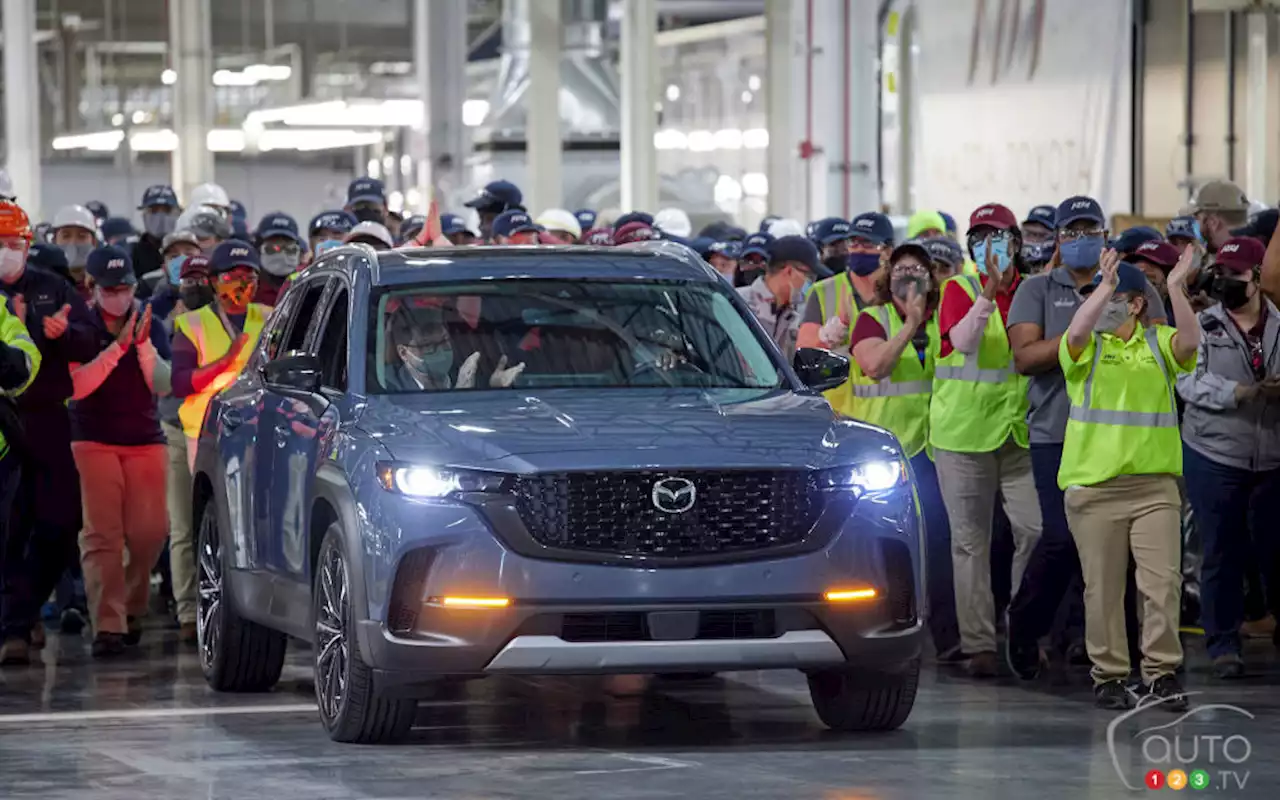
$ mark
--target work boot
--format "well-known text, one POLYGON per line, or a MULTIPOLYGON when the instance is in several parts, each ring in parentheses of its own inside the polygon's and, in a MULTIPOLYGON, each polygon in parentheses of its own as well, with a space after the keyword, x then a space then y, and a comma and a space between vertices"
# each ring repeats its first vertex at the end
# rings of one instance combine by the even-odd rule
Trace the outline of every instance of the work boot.
POLYGON ((86 623, 84 616, 79 609, 73 607, 69 607, 62 612, 60 620, 60 630, 62 634, 71 635, 81 635, 86 623))
POLYGON ((1239 631, 1240 637, 1254 639, 1265 639, 1275 636, 1278 629, 1275 617, 1269 614, 1259 620, 1246 621, 1241 624, 1239 631))
POLYGON ((1047 657, 1036 642, 1019 642, 1009 638, 1006 644, 1006 662, 1011 672, 1020 679, 1028 681, 1036 678, 1047 661, 1047 657))
POLYGON ((1245 674, 1245 669, 1243 661, 1240 655, 1235 653, 1229 653, 1214 658, 1212 662, 1212 671, 1215 678, 1222 680, 1231 680, 1243 678, 1245 674))
POLYGON ((127 619, 127 625, 128 631, 122 638, 124 645, 132 647, 138 645, 142 637, 142 628, 141 621, 138 617, 129 616, 127 619))
POLYGON ((1134 698, 1125 685, 1125 681, 1117 679, 1102 683, 1095 686, 1095 705, 1099 708, 1110 710, 1126 710, 1133 707, 1134 698))
POLYGON ((1178 712, 1188 710, 1189 702, 1184 690, 1175 675, 1170 674, 1159 677, 1150 685, 1149 696, 1158 699, 1173 698, 1159 704, 1164 709, 1171 712, 1178 712))
POLYGON ((96 635, 92 644, 92 656, 99 659, 117 657, 125 652, 124 635, 116 633, 102 632, 96 635))
POLYGON ((22 666, 30 664, 30 649, 28 643, 24 640, 15 637, 5 640, 0 649, 0 666, 22 666))
POLYGON ((184 622, 180 624, 179 637, 179 642, 185 645, 193 645, 197 644, 198 640, 197 626, 195 622, 184 622))
POLYGON ((967 670, 970 676, 976 678, 995 678, 999 674, 997 654, 987 651, 974 654, 968 663, 967 670))

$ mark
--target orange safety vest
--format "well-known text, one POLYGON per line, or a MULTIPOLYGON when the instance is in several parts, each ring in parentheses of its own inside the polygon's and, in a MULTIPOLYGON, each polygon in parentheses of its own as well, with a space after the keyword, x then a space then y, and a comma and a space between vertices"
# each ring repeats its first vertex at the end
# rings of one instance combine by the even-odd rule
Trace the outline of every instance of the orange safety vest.
MULTIPOLYGON (((255 347, 271 308, 260 304, 251 303, 247 310, 243 333, 250 337, 250 343, 231 366, 218 375, 204 389, 185 398, 179 410, 179 416, 185 435, 189 438, 198 438, 208 406, 213 396, 232 383, 243 370, 255 347)), ((198 367, 205 367, 226 355, 234 342, 219 315, 211 304, 178 317, 174 329, 186 336, 197 347, 198 367)))

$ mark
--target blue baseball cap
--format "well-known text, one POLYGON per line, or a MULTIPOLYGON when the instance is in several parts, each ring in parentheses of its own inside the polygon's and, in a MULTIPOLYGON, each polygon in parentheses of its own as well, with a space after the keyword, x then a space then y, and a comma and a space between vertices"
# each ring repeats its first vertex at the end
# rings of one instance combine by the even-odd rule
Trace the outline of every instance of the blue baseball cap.
POLYGON ((99 220, 104 220, 110 216, 110 212, 107 206, 102 201, 96 200, 90 200, 83 205, 99 220))
POLYGON ((250 233, 248 229, 246 220, 233 217, 231 221, 232 238, 246 241, 250 239, 250 233))
POLYGON ((742 253, 741 242, 728 240, 726 241, 708 240, 699 250, 699 254, 706 258, 713 254, 720 254, 732 259, 737 259, 741 257, 742 253))
POLYGON ((440 218, 443 235, 448 236, 466 233, 476 236, 479 234, 469 228, 465 220, 462 216, 449 213, 441 214, 440 218))
POLYGON ((229 210, 232 217, 240 219, 247 219, 247 210, 244 204, 238 200, 233 199, 229 201, 229 210))
POLYGON ((850 234, 848 238, 855 238, 862 239, 876 245, 893 244, 894 230, 893 225, 887 216, 878 212, 866 212, 853 218, 850 223, 850 234))
POLYGON ((1040 224, 1051 230, 1056 229, 1056 207, 1046 204, 1044 205, 1037 205, 1030 210, 1023 224, 1032 223, 1040 224))
POLYGON ((465 203, 466 207, 489 211, 502 211, 520 207, 523 200, 522 192, 515 184, 504 180, 498 180, 488 183, 475 198, 465 203))
POLYGON ((1151 241, 1162 241, 1163 237, 1160 232, 1148 226, 1137 226, 1126 230, 1113 239, 1110 246, 1126 256, 1132 254, 1142 245, 1151 241))
POLYGON ((345 210, 334 210, 322 212, 313 217, 308 226, 309 234, 313 236, 322 231, 332 231, 344 235, 350 232, 357 222, 354 216, 345 210))
POLYGON ((45 242, 37 242, 32 244, 28 252, 27 259, 28 263, 62 274, 68 273, 69 267, 65 252, 60 246, 45 242))
POLYGON ((1169 239, 1177 237, 1199 241, 1201 237, 1199 223, 1193 215, 1174 217, 1168 224, 1165 231, 1165 237, 1169 239))
POLYGON ((741 257, 745 258, 750 255, 759 255, 763 256, 767 259, 770 253, 770 248, 775 241, 774 237, 766 232, 760 232, 747 237, 744 241, 741 253, 741 257))
POLYGON ((640 222, 650 227, 654 227, 654 219, 652 215, 641 211, 633 211, 622 215, 616 221, 614 225, 615 232, 628 224, 636 222, 640 222))
POLYGON ((593 210, 584 208, 573 212, 575 217, 578 221, 582 231, 585 232, 594 228, 598 214, 593 210))
POLYGON ((130 256, 123 248, 112 246, 98 247, 90 253, 86 261, 86 272, 97 285, 107 288, 136 285, 137 281, 130 256))
POLYGON ((940 261, 952 267, 962 265, 965 259, 965 254, 958 243, 948 237, 935 237, 919 242, 927 252, 931 260, 940 261))
POLYGON ((941 211, 937 211, 943 220, 945 225, 945 233, 954 234, 957 232, 957 224, 955 218, 947 212, 941 211))
POLYGON ((144 192, 139 208, 141 210, 153 206, 167 206, 177 208, 179 204, 175 191, 170 185, 159 184, 148 187, 144 192))
POLYGON ((283 212, 273 212, 263 217, 258 226, 256 236, 260 241, 275 237, 289 238, 296 242, 302 243, 296 220, 291 216, 283 212))
POLYGON ((127 237, 136 235, 136 232, 131 222, 127 219, 119 217, 113 217, 104 221, 101 226, 101 233, 104 240, 108 240, 123 236, 127 237))
POLYGON ((412 215, 403 220, 399 232, 400 240, 403 242, 408 241, 414 238, 425 228, 426 222, 425 216, 421 215, 412 215))
POLYGON ((348 204, 352 205, 362 202, 369 202, 381 204, 385 203, 386 197, 384 184, 379 180, 368 177, 360 177, 351 182, 348 189, 348 204))
POLYGON ((835 242, 849 239, 854 233, 850 222, 838 217, 827 217, 814 222, 808 233, 810 238, 819 246, 825 246, 835 242))
POLYGON ((1061 229, 1077 221, 1086 220, 1105 226, 1106 218, 1099 203, 1094 199, 1084 196, 1073 196, 1063 201, 1057 208, 1055 215, 1055 227, 1061 229))
MULTIPOLYGON (((1141 269, 1127 262, 1121 262, 1118 267, 1117 272, 1118 283, 1115 292, 1120 293, 1142 293, 1146 291, 1147 280, 1141 269)), ((1100 271, 1090 284, 1081 287, 1080 294, 1086 296, 1096 289, 1104 278, 1100 271)))
POLYGON ((219 244, 210 257, 209 272, 214 275, 230 271, 238 267, 247 267, 252 269, 256 272, 260 270, 260 262, 257 250, 247 242, 234 239, 230 239, 219 244))
POLYGON ((527 212, 516 209, 511 209, 501 213, 494 221, 492 227, 492 233, 494 237, 501 236, 507 237, 524 232, 545 230, 535 223, 527 212))

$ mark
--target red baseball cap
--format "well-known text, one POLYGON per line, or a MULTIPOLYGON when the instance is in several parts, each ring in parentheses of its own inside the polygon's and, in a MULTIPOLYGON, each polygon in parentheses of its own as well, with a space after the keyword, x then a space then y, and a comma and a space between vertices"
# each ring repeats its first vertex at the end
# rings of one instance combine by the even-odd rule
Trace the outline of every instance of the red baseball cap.
POLYGON ((1180 250, 1175 246, 1163 240, 1158 239, 1145 242, 1133 251, 1132 258, 1148 261, 1168 271, 1175 266, 1180 256, 1180 250))
POLYGON ((1018 226, 1017 218, 1009 208, 997 203, 989 203, 978 208, 971 215, 968 228, 985 227, 990 227, 1002 230, 1009 230, 1018 226))
POLYGON ((1216 264, 1227 270, 1237 273, 1246 273, 1261 266, 1265 255, 1265 248, 1259 240, 1251 237, 1236 237, 1229 240, 1220 247, 1216 255, 1216 264))
POLYGON ((180 278, 185 278, 208 277, 210 270, 210 263, 208 258, 201 256, 187 256, 182 264, 180 268, 180 278))

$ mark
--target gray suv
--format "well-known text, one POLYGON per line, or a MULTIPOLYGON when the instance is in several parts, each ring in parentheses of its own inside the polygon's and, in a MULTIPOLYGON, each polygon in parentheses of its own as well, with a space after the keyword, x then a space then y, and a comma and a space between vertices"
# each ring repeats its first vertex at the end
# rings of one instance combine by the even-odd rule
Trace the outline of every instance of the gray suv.
POLYGON ((825 351, 803 349, 789 366, 729 285, 679 244, 647 243, 623 248, 481 248, 380 252, 358 245, 334 250, 304 272, 275 309, 245 372, 210 404, 199 441, 192 494, 198 530, 199 644, 205 677, 217 691, 265 691, 278 681, 289 636, 311 642, 321 722, 335 741, 380 742, 403 738, 432 682, 507 674, 695 673, 786 668, 805 672, 818 715, 840 730, 889 730, 902 724, 914 704, 922 638, 921 524, 909 469, 892 434, 836 415, 820 393, 847 379, 848 361, 825 351))

